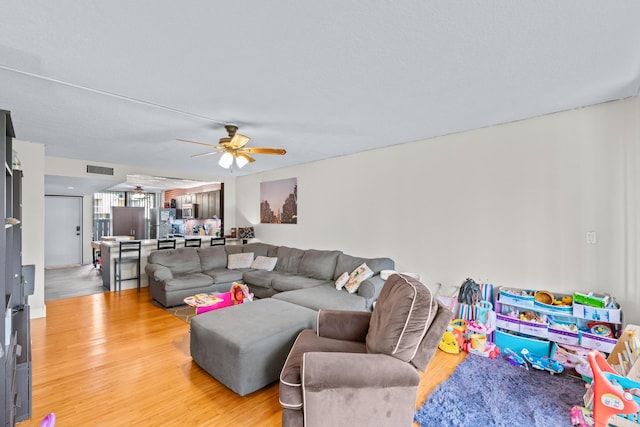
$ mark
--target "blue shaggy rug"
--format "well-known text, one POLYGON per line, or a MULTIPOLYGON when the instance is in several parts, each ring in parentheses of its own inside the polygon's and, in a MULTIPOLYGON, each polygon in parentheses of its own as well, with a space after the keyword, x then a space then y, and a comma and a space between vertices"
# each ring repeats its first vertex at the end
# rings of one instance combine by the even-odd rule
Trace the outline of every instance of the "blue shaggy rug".
POLYGON ((500 427, 527 426, 547 427, 552 426, 570 426, 570 410, 574 405, 583 406, 584 381, 564 373, 552 375, 547 372, 513 366, 500 356, 494 360, 474 355, 469 355, 464 361, 460 363, 450 378, 435 389, 422 407, 417 412, 414 419, 423 427, 437 427, 446 426, 457 427, 496 426, 500 427))

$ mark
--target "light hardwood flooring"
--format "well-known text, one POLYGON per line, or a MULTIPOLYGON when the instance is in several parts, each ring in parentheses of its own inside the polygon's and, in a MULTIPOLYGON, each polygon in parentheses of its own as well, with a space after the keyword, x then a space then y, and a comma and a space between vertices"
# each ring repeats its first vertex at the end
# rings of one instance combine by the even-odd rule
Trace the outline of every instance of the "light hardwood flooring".
MULTIPOLYGON (((57 417, 56 426, 200 426, 281 426, 281 414, 277 383, 244 397, 239 397, 193 363, 189 353, 189 325, 154 305, 146 289, 139 293, 135 290, 124 291, 120 297, 114 292, 56 300, 47 302, 47 318, 32 319, 33 399, 33 417, 20 423, 19 427, 37 426, 47 413, 54 412, 57 417)), ((421 406, 427 396, 439 382, 447 378, 462 358, 437 351, 420 385, 416 407, 421 406)))

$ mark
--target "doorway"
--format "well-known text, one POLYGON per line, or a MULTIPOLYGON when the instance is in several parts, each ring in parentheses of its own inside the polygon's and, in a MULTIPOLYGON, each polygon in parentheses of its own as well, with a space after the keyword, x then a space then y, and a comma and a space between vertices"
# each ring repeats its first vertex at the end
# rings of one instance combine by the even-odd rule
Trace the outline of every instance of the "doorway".
POLYGON ((45 268, 56 266, 73 265, 77 265, 82 264, 82 237, 83 233, 82 228, 82 197, 62 196, 45 196, 45 234, 44 238, 45 252, 45 268))

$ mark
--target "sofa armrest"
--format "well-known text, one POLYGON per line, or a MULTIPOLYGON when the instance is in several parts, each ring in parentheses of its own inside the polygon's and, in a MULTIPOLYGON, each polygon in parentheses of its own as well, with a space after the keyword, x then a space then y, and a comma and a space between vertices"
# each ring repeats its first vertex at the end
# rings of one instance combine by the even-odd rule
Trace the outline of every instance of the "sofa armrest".
POLYGON ((373 300, 377 299, 384 285, 385 282, 379 274, 363 281, 358 288, 357 293, 358 295, 363 297, 368 300, 374 299, 373 300))
POLYGON ((321 310, 318 312, 317 327, 317 334, 322 337, 343 340, 365 342, 366 336, 369 328, 370 312, 354 311, 326 310, 321 310))
POLYGON ((173 275, 170 269, 166 267, 159 264, 147 264, 145 270, 148 276, 152 276, 155 280, 162 281, 173 278, 173 275))
POLYGON ((411 425, 415 410, 416 396, 420 377, 416 369, 410 364, 385 354, 310 352, 303 355, 301 374, 305 427, 336 425, 365 425, 388 426, 411 425))

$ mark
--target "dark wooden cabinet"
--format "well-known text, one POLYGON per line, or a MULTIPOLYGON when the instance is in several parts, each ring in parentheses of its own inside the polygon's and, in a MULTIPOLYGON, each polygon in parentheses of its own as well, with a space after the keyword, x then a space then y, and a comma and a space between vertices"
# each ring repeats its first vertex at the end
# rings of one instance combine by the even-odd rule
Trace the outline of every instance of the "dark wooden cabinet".
MULTIPOLYGON (((22 171, 13 169, 13 146, 14 131, 9 111, 0 110, 0 129, 3 144, 0 159, 4 169, 3 182, 0 188, 0 198, 5 219, 5 226, 0 234, 0 265, 3 272, 0 276, 0 294, 2 294, 2 316, 0 316, 0 366, 3 371, 0 377, 0 426, 15 426, 16 422, 31 418, 31 357, 30 312, 27 296, 33 291, 28 291, 21 263, 22 243, 22 171)), ((33 279, 29 278, 29 285, 33 287, 33 279)))
POLYGON ((112 235, 117 236, 134 236, 134 239, 142 239, 146 238, 145 233, 145 213, 143 207, 112 207, 112 235))

